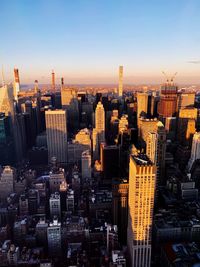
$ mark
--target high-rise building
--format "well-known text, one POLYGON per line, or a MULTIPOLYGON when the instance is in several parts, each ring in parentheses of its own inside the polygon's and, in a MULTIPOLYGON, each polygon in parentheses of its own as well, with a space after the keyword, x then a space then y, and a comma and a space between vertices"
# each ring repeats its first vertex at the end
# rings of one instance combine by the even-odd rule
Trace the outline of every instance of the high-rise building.
POLYGON ((138 154, 137 156, 130 155, 129 176, 129 206, 128 221, 127 240, 128 248, 131 260, 131 267, 150 267, 151 263, 151 237, 152 229, 153 213, 155 192, 156 180, 156 166, 149 159, 146 155, 142 154, 138 154))
POLYGON ((82 129, 76 134, 75 138, 75 142, 76 142, 86 148, 84 149, 86 150, 88 149, 91 150, 91 140, 90 133, 89 129, 85 128, 83 129, 82 129))
POLYGON ((22 132, 21 134, 22 129, 20 129, 19 121, 17 116, 16 115, 14 104, 14 90, 12 86, 11 86, 6 85, 2 87, 0 89, 0 112, 6 113, 5 114, 6 116, 10 116, 11 118, 11 123, 14 141, 15 149, 15 155, 18 162, 23 158, 23 137, 22 132))
POLYGON ((119 147, 116 145, 106 145, 105 143, 101 143, 100 149, 100 153, 101 169, 103 171, 104 179, 107 180, 119 177, 120 161, 119 151, 119 147))
POLYGON ((69 163, 74 163, 81 162, 82 154, 85 150, 87 150, 91 151, 91 141, 90 132, 86 127, 85 129, 81 129, 75 136, 75 139, 72 140, 72 142, 68 142, 68 155, 69 163))
POLYGON ((150 112, 149 112, 151 116, 152 117, 156 117, 157 115, 157 110, 159 99, 159 95, 158 97, 157 92, 153 91, 151 95, 150 96, 150 105, 149 109, 150 107, 150 112))
POLYGON ((144 117, 146 117, 148 109, 148 94, 145 92, 139 93, 138 91, 137 96, 137 118, 144 117))
POLYGON ((165 120, 165 127, 167 134, 168 139, 169 139, 173 141, 175 140, 176 136, 176 132, 177 118, 175 117, 167 117, 165 120))
MULTIPOLYGON (((105 142, 105 113, 104 108, 101 102, 98 102, 95 112, 95 129, 97 133, 97 139, 96 143, 98 144, 98 148, 99 148, 101 143, 104 142, 105 142)), ((94 143, 94 140, 93 141, 94 143)))
POLYGON ((30 189, 28 192, 28 202, 29 210, 29 214, 34 215, 37 213, 39 204, 39 194, 38 190, 34 189, 30 189))
POLYGON ((82 178, 91 178, 91 154, 89 150, 87 150, 82 153, 81 164, 82 174, 82 178))
POLYGON ((61 99, 62 107, 63 109, 67 109, 72 102, 74 98, 77 98, 77 94, 75 89, 70 88, 66 87, 62 87, 61 90, 61 99))
POLYGON ((195 94, 194 92, 184 93, 180 92, 182 93, 178 93, 177 109, 178 110, 182 109, 183 108, 190 107, 194 106, 195 98, 195 94))
POLYGON ((6 85, 0 88, 0 112, 5 113, 5 115, 10 115, 13 119, 14 113, 14 102, 13 91, 13 87, 11 86, 6 85))
POLYGON ((60 188, 61 184, 65 183, 66 181, 65 177, 65 173, 64 169, 60 168, 54 168, 56 169, 52 169, 49 174, 49 182, 50 192, 53 193, 58 192, 60 188))
POLYGON ((70 189, 67 190, 66 203, 66 210, 69 211, 73 212, 74 210, 74 190, 70 189))
POLYGON ((67 110, 68 118, 68 124, 69 128, 72 132, 76 131, 79 127, 79 109, 78 102, 77 93, 75 89, 72 89, 62 86, 61 91, 61 100, 62 108, 66 110, 67 110))
POLYGON ((40 218, 40 219, 36 225, 35 231, 36 237, 36 238, 38 245, 42 246, 46 246, 47 242, 47 232, 48 224, 45 220, 44 218, 40 218))
POLYGON ((177 94, 178 88, 175 84, 171 82, 168 82, 161 86, 161 90, 160 101, 158 104, 158 113, 160 117, 164 118, 168 117, 172 117, 176 115, 177 107, 177 94))
POLYGON ((14 181, 16 177, 16 171, 15 169, 10 167, 11 166, 6 166, 2 169, 4 170, 0 170, 0 198, 3 202, 9 195, 10 194, 14 192, 14 181))
POLYGON ((54 92, 56 88, 55 83, 55 74, 53 70, 52 71, 52 75, 51 73, 52 77, 52 89, 54 92))
POLYGON ((147 137, 149 132, 155 132, 157 131, 157 127, 158 121, 155 117, 155 119, 151 119, 139 118, 138 123, 138 133, 142 140, 143 139, 146 143, 147 137))
POLYGON ((0 165, 4 165, 13 164, 14 162, 14 141, 11 133, 11 129, 10 124, 11 124, 11 120, 10 116, 5 116, 5 114, 4 113, 0 113, 0 152, 1 150, 0 157, 0 165))
POLYGON ((61 77, 61 88, 63 88, 64 84, 64 77, 61 77))
POLYGON ((18 265, 18 261, 20 258, 20 252, 19 247, 17 247, 13 244, 12 243, 9 249, 7 254, 7 258, 9 265, 14 266, 18 265))
POLYGON ((191 170, 192 166, 195 161, 195 160, 200 159, 200 132, 196 132, 193 137, 192 146, 191 155, 190 159, 188 163, 188 167, 189 171, 191 170))
POLYGON ((118 96, 121 97, 122 97, 123 93, 123 66, 119 66, 119 79, 118 92, 118 96))
POLYGON ((197 109, 193 107, 187 107, 179 110, 179 114, 177 132, 177 139, 181 145, 191 147, 193 134, 196 132, 196 128, 197 114, 197 109))
POLYGON ((52 193, 49 199, 49 202, 50 214, 53 219, 55 215, 58 218, 62 217, 61 216, 61 203, 60 196, 58 192, 55 192, 53 195, 52 193))
POLYGON ((26 195, 25 194, 21 194, 23 195, 20 195, 19 202, 19 210, 20 216, 23 216, 28 215, 29 210, 28 209, 28 199, 26 195))
POLYGON ((155 132, 149 132, 148 135, 146 143, 146 153, 150 160, 156 165, 157 169, 157 186, 165 184, 165 179, 164 181, 165 175, 165 164, 166 144, 166 131, 163 124, 159 121, 157 124, 157 131, 155 132))
POLYGON ((14 98, 17 102, 18 98, 18 96, 20 89, 20 83, 19 74, 19 70, 16 68, 14 68, 14 98))
POLYGON ((126 236, 123 234, 125 233, 127 229, 128 219, 128 198, 129 184, 127 179, 113 179, 112 184, 112 207, 113 219, 113 223, 118 226, 119 238, 122 243, 126 244, 126 236))
POLYGON ((96 129, 94 128, 92 132, 92 143, 93 157, 93 161, 97 160, 99 157, 99 151, 98 138, 98 134, 96 129))
POLYGON ((118 130, 120 134, 122 134, 128 130, 128 115, 122 115, 122 116, 119 121, 119 125, 118 128, 119 126, 118 130))
POLYGON ((50 256, 59 257, 61 254, 61 223, 59 223, 57 219, 54 219, 52 223, 50 223, 48 228, 47 229, 47 233, 48 247, 48 251, 50 256))
POLYGON ((65 110, 49 110, 45 112, 46 129, 47 137, 48 156, 50 161, 52 157, 56 157, 58 162, 67 163, 67 115, 65 110))

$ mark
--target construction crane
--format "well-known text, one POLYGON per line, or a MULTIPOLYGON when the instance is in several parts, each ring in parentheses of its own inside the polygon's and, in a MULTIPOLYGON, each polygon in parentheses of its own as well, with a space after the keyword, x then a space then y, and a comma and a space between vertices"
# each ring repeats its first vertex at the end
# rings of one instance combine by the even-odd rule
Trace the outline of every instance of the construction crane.
POLYGON ((177 72, 173 74, 175 75, 171 75, 173 76, 169 79, 169 78, 163 70, 162 73, 166 78, 166 82, 169 83, 169 80, 172 84, 174 80, 174 79, 177 74, 177 72))
POLYGON ((171 82, 173 83, 174 79, 177 74, 177 72, 175 73, 174 74, 171 78, 171 82))
POLYGON ((168 77, 164 71, 162 71, 162 73, 166 78, 166 82, 168 83, 169 82, 169 78, 168 77))

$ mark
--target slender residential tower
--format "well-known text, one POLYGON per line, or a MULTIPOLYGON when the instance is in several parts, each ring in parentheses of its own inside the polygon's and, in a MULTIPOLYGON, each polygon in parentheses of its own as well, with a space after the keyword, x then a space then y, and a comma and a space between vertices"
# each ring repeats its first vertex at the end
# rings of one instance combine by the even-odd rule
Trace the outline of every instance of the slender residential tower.
POLYGON ((127 240, 128 248, 131 261, 131 267, 150 267, 151 263, 151 241, 153 214, 155 192, 156 180, 156 167, 148 157, 144 154, 140 154, 136 155, 130 155, 129 176, 129 204, 128 219, 127 240))
POLYGON ((65 87, 64 86, 64 79, 65 78, 61 77, 61 88, 65 87))
POLYGON ((122 97, 123 91, 123 66, 119 66, 119 79, 118 92, 118 96, 121 97, 122 97))
POLYGON ((20 90, 20 85, 19 74, 19 70, 16 68, 14 68, 14 99, 16 100, 18 99, 18 95, 20 90))
POLYGON ((34 93, 37 94, 39 90, 38 85, 38 80, 35 80, 34 83, 34 93))
POLYGON ((52 71, 52 90, 55 91, 55 74, 53 70, 52 71))

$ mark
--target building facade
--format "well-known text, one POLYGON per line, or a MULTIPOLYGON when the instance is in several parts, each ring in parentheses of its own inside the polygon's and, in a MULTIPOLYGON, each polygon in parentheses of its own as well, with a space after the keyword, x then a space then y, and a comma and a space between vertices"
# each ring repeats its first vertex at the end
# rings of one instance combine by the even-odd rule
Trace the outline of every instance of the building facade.
POLYGON ((62 110, 49 110, 45 112, 46 129, 47 137, 48 157, 50 162, 52 157, 56 157, 58 162, 63 163, 67 163, 67 116, 66 111, 62 110))
POLYGON ((129 176, 129 208, 128 219, 127 240, 128 248, 132 267, 151 267, 151 237, 152 229, 153 213, 155 192, 156 180, 156 166, 149 159, 146 155, 142 154, 138 154, 137 156, 130 155, 129 176))

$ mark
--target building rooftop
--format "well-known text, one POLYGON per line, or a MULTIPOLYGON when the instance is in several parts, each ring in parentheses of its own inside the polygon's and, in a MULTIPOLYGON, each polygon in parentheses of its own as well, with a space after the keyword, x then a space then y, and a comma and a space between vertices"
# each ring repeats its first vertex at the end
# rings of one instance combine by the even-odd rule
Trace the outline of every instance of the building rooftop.
POLYGON ((200 203, 196 202, 188 202, 184 204, 179 206, 179 207, 167 209, 160 209, 156 215, 155 214, 154 224, 157 229, 177 228, 186 227, 200 227, 200 218, 196 215, 196 211, 200 209, 200 203))
POLYGON ((144 165, 148 165, 146 166, 150 165, 154 165, 153 164, 152 162, 146 154, 138 153, 140 154, 135 155, 131 155, 132 159, 135 161, 137 165, 142 165, 140 166, 144 165))
POLYGON ((170 263, 173 263, 173 266, 188 266, 199 267, 200 265, 200 249, 197 245, 197 244, 193 242, 194 243, 179 243, 173 244, 175 243, 169 243, 163 246, 163 249, 170 263))
POLYGON ((128 183, 128 178, 118 178, 120 179, 115 178, 117 179, 112 179, 112 184, 128 184, 129 182, 128 183))

